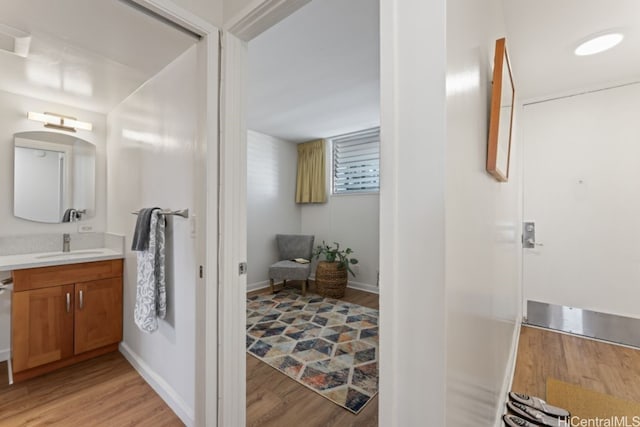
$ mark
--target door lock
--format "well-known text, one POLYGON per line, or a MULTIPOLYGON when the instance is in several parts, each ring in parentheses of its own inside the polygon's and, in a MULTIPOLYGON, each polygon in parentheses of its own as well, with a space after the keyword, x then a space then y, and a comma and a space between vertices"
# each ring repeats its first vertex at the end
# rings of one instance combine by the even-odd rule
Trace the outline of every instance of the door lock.
POLYGON ((537 246, 545 246, 541 243, 536 243, 535 238, 535 222, 524 222, 523 227, 523 231, 522 240, 523 248, 534 248, 537 246))
POLYGON ((246 262, 242 262, 240 263, 239 264, 239 275, 243 275, 247 274, 247 264, 246 262))

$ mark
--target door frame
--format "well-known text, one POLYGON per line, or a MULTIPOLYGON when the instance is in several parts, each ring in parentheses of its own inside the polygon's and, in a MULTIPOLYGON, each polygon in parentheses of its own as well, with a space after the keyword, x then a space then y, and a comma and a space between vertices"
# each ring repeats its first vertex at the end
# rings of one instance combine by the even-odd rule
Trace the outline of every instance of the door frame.
MULTIPOLYGON (((386 403, 379 407, 380 425, 410 424, 430 419, 434 424, 444 425, 445 360, 444 267, 444 246, 442 233, 444 174, 440 162, 444 157, 446 101, 444 87, 446 57, 444 29, 446 2, 441 0, 429 5, 419 2, 403 3, 399 0, 380 0, 381 36, 381 173, 383 178, 380 195, 380 320, 381 340, 379 397, 386 403), (402 171, 396 166, 408 156, 424 154, 436 154, 432 161, 435 171, 423 197, 433 204, 417 230, 408 230, 414 219, 411 212, 403 214, 398 207, 412 206, 413 199, 400 189, 415 182, 415 173, 402 171), (411 316, 403 315, 413 307, 419 296, 430 304, 418 307, 428 313, 430 327, 423 338, 430 346, 423 345, 419 354, 405 334, 412 327, 411 316), (415 233, 433 236, 425 247, 415 252, 416 256, 426 251, 432 256, 425 274, 423 258, 414 263, 398 256, 400 248, 413 248, 415 233), (430 40, 430 51, 436 55, 435 65, 422 60, 417 74, 414 48, 415 38, 411 30, 423 27, 425 40, 430 40), (433 138, 433 147, 418 150, 410 143, 428 133, 433 138), (420 83, 424 92, 434 95, 416 104, 414 84, 420 83), (418 276, 432 286, 409 286, 418 276), (424 124, 422 109, 434 113, 424 124), (415 404, 418 389, 421 395, 420 404, 415 404)), ((205 280, 200 279, 197 296, 196 367, 196 425, 242 426, 246 424, 246 362, 245 335, 246 277, 239 274, 238 263, 246 261, 246 100, 248 41, 312 0, 253 0, 236 16, 226 20, 220 41, 217 29, 206 21, 166 0, 130 0, 202 35, 205 47, 205 90, 200 91, 204 107, 200 148, 205 186, 197 215, 205 220, 198 224, 198 259, 206 269, 205 280)))
MULTIPOLYGON (((445 425, 446 351, 444 209, 446 125, 446 97, 445 86, 446 64, 446 1, 427 2, 392 0, 380 0, 381 166, 380 213, 380 327, 379 398, 385 402, 379 406, 379 425, 416 425, 428 420, 434 425, 445 425), (423 313, 423 321, 428 325, 418 346, 409 331, 415 328, 413 313, 423 313), (407 191, 417 182, 425 182, 417 201, 413 191, 407 191), (422 168, 398 168, 401 162, 411 165, 418 162, 422 168), (416 43, 416 31, 428 46, 416 43), (416 145, 415 141, 427 138, 429 144, 416 145), (416 96, 416 86, 422 93, 430 96, 416 96), (430 236, 425 240, 416 241, 416 236, 430 236), (427 182, 423 171, 426 167, 429 172, 427 182)), ((221 426, 240 426, 246 424, 245 322, 246 278, 238 278, 237 265, 246 258, 246 116, 247 42, 306 4, 310 0, 254 0, 235 17, 225 21, 222 47, 223 95, 221 99, 221 164, 231 165, 221 172, 220 185, 226 196, 220 198, 220 229, 229 233, 220 244, 220 315, 229 327, 220 328, 221 362, 219 421, 221 426)))
POLYGON ((199 109, 196 156, 196 205, 193 217, 196 229, 196 266, 203 274, 197 274, 196 301, 195 399, 194 418, 195 425, 216 426, 218 418, 218 405, 206 402, 218 402, 218 281, 218 242, 219 128, 219 97, 220 31, 212 23, 181 7, 171 0, 130 0, 141 7, 166 19, 200 36, 198 51, 198 102, 199 109))

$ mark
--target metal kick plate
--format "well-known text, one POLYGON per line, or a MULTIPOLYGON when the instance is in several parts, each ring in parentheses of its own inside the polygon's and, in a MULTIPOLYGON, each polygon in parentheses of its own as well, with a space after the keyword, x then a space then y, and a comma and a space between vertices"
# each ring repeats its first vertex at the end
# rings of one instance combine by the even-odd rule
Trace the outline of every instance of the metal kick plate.
POLYGON ((640 319, 626 317, 570 307, 532 301, 527 301, 527 320, 523 323, 527 324, 611 342, 640 348, 640 319))

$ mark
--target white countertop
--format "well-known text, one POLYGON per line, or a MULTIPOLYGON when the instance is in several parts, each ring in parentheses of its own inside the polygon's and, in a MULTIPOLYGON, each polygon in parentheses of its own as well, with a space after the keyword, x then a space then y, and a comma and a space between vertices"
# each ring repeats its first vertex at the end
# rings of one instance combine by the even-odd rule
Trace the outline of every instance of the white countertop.
POLYGON ((0 256, 0 271, 8 271, 31 268, 72 264, 77 263, 118 259, 124 258, 124 254, 109 248, 97 248, 93 249, 76 250, 64 253, 62 252, 55 252, 35 253, 15 255, 0 256))

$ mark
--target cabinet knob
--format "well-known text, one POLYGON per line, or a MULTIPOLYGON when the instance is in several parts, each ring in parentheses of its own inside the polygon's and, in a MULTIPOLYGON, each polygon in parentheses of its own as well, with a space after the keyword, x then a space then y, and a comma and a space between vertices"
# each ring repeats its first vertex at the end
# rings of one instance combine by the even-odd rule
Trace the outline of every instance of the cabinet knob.
POLYGON ((66 294, 66 309, 67 313, 69 313, 71 308, 71 303, 70 294, 68 291, 66 294))
POLYGON ((79 290, 79 308, 82 309, 83 309, 84 305, 83 290, 79 290))

